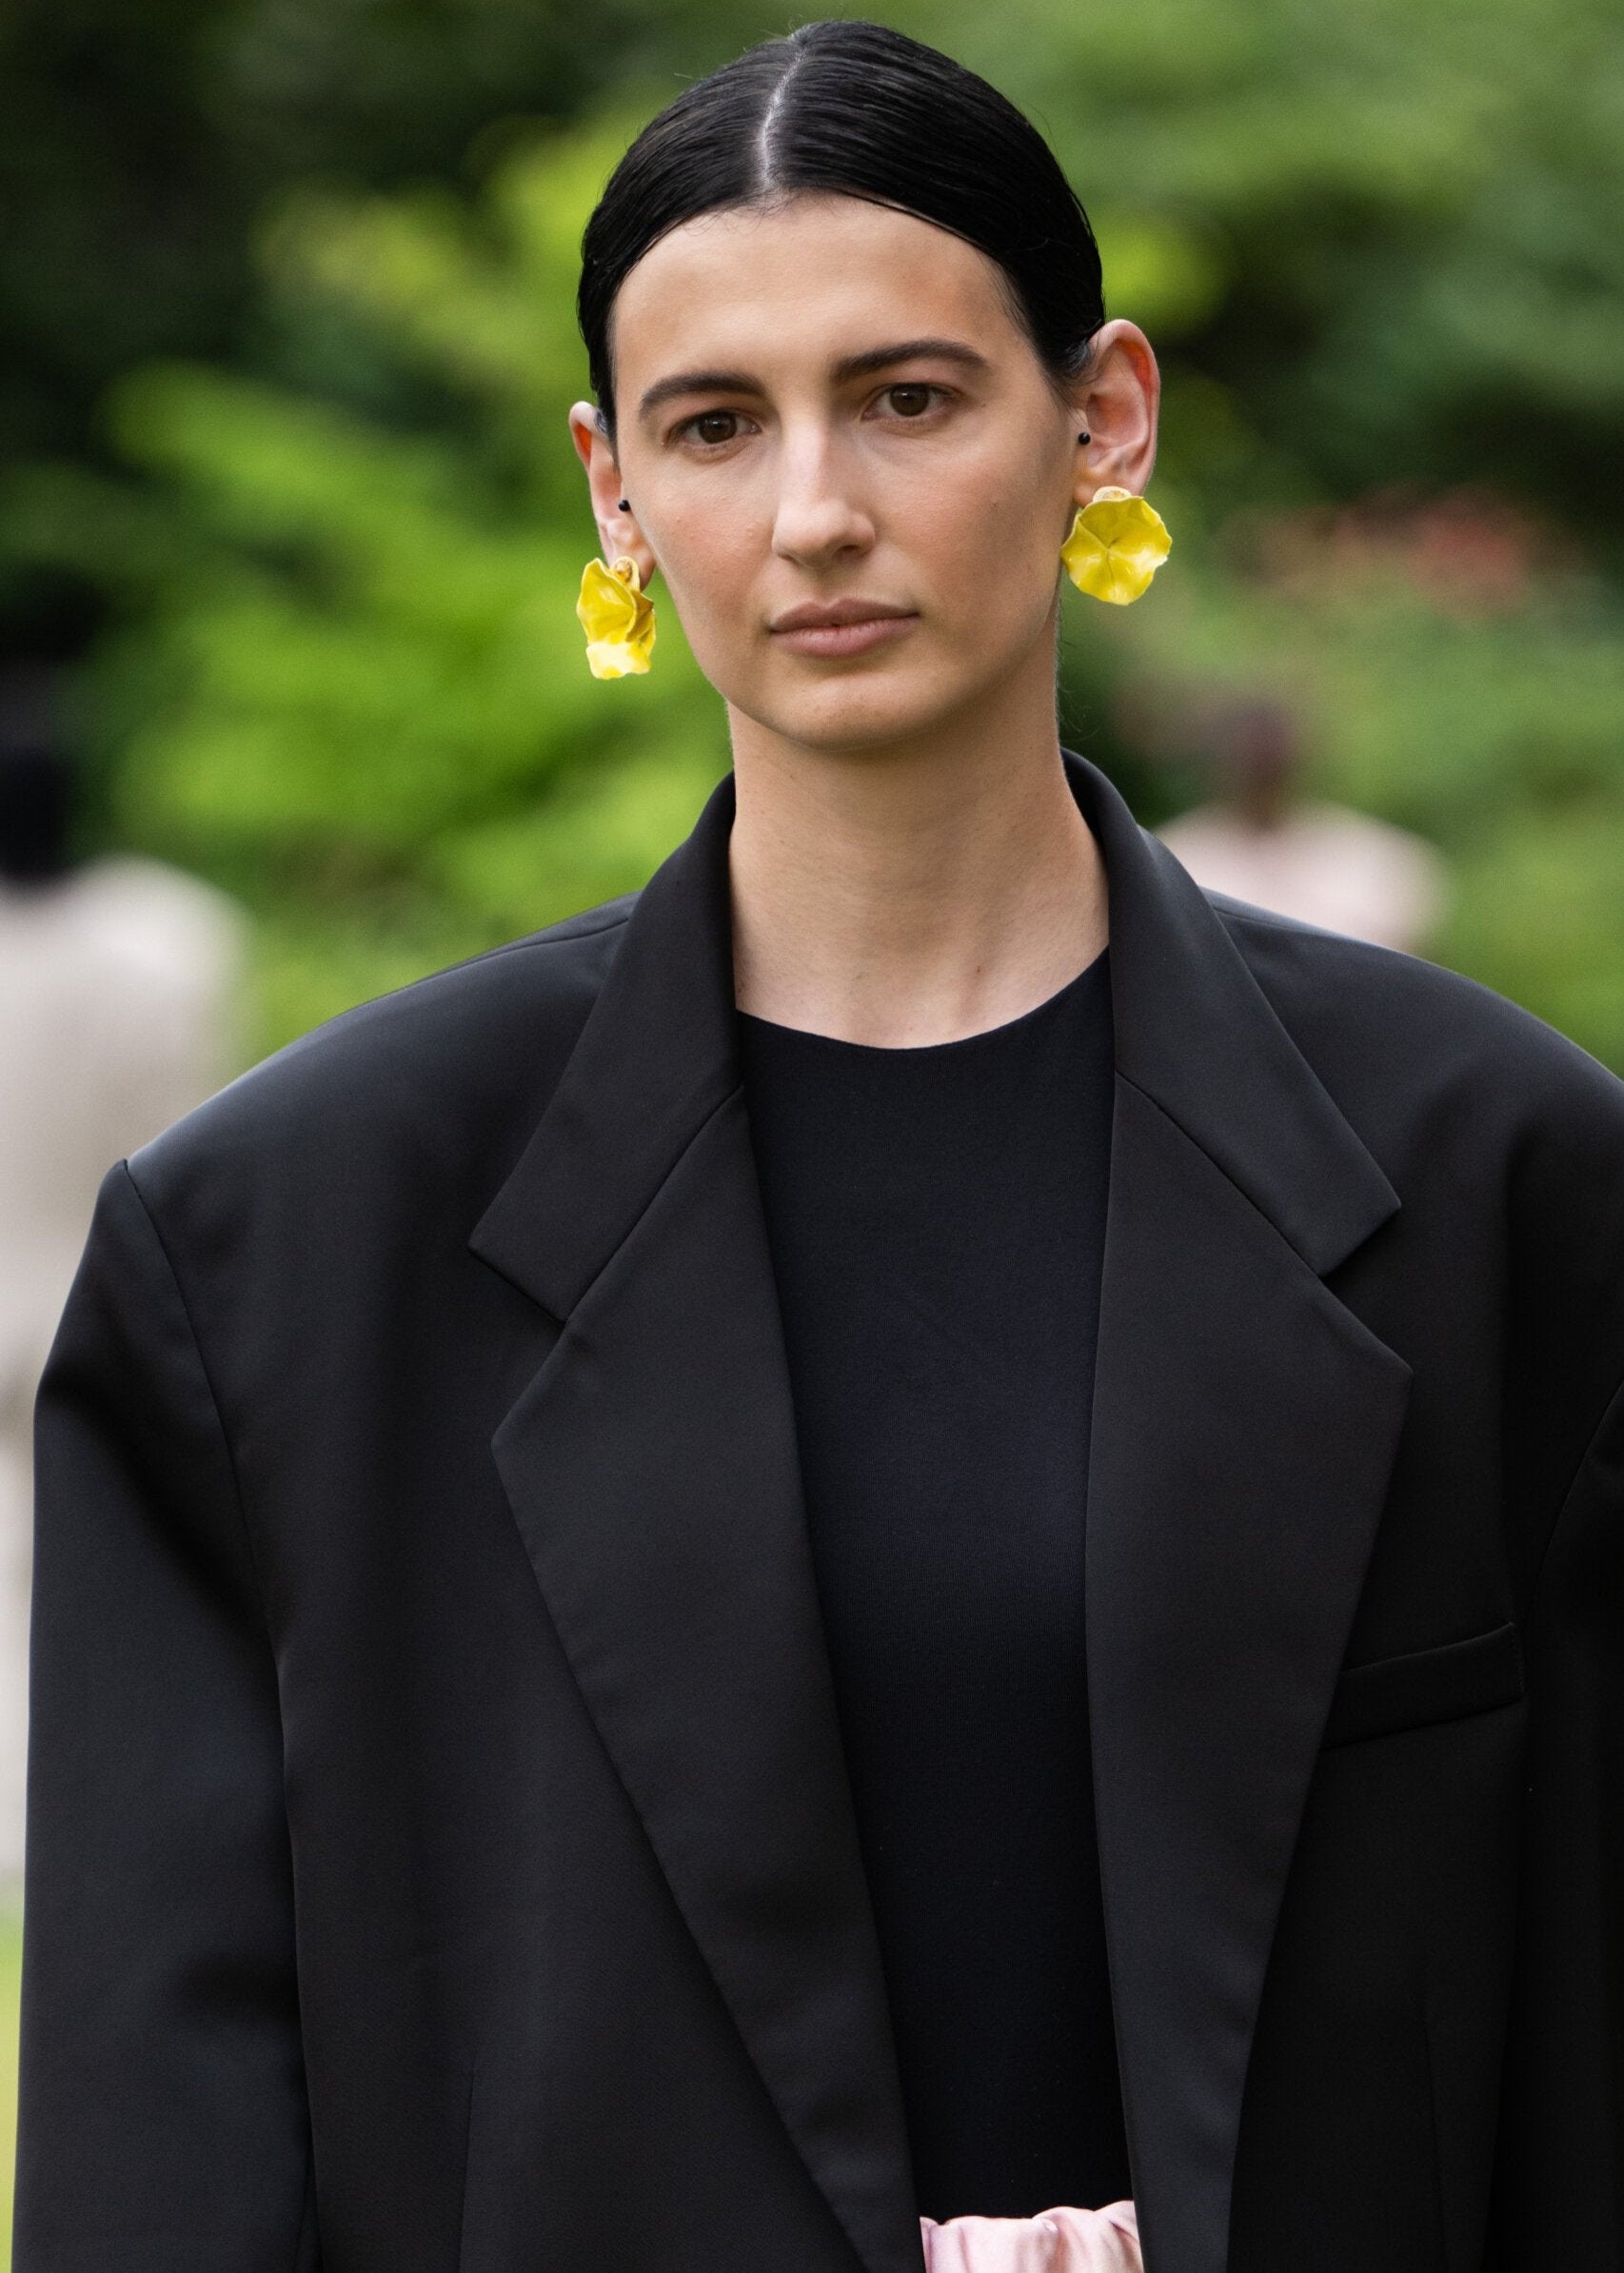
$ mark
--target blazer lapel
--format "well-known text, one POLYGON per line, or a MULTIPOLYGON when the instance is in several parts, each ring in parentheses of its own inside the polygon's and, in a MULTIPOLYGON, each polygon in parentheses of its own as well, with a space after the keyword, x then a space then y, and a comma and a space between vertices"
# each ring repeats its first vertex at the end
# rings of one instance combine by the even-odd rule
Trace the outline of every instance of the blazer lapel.
MULTIPOLYGON (((1131 2151, 1149 2273, 1225 2273, 1231 2184, 1247 2060, 1281 1891, 1402 1422, 1409 1369, 1337 1301, 1323 1280, 1397 1208, 1391 1186, 1280 1026, 1207 900, 1096 769, 1067 754, 1069 781, 1102 847, 1109 883, 1118 1078, 1087 1521, 1088 1648, 1100 1864, 1131 2151)), ((493 1444, 532 1566, 584 1700, 788 2133, 867 2273, 917 2273, 921 2257, 895 2056, 810 1565, 780 1324, 739 1080, 726 879, 731 776, 639 898, 607 978, 531 1144, 473 1234, 474 1249, 562 1323, 551 1354, 493 1444)))
POLYGON ((725 860, 732 778, 714 792, 694 833, 644 889, 563 1079, 527 1152, 473 1235, 475 1250, 564 1322, 549 1357, 494 1438, 494 1452, 541 1591, 594 1719, 678 1902, 794 2144, 867 2273, 916 2273, 921 2258, 895 2056, 810 1562, 780 1321, 736 1060, 725 860))
POLYGON ((1100 1862, 1131 2154, 1149 2273, 1224 2273, 1230 2196, 1247 2061, 1285 1876, 1386 1490, 1407 1397, 1410 1370, 1333 1295, 1322 1278, 1397 1209, 1395 1193, 1282 1029, 1204 897, 1094 771, 1070 760, 1074 789, 1102 843, 1109 876, 1118 1075, 1091 1460, 1086 1566, 1089 1678, 1100 1862))

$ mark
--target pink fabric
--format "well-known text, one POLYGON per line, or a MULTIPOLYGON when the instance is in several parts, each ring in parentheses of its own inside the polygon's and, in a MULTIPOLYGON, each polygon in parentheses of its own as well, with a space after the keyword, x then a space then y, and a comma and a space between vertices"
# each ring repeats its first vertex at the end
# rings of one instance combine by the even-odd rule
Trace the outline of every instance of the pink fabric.
POLYGON ((1142 2273, 1135 2204, 1123 2201, 1095 2211, 1060 2205, 1029 2219, 995 2219, 965 2215, 940 2224, 927 2217, 920 2219, 928 2273, 1142 2273))

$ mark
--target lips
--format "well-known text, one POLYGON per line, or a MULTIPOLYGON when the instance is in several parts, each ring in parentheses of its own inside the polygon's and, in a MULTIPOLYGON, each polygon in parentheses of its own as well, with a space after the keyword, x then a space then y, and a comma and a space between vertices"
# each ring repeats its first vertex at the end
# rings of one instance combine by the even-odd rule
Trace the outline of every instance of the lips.
POLYGON ((880 601, 853 597, 828 603, 803 603, 772 621, 768 628, 775 633, 782 633, 838 628, 879 621, 900 621, 911 616, 914 611, 880 601))
POLYGON ((883 602, 854 596, 830 603, 804 603, 777 619, 769 627, 778 644, 804 658, 841 662, 882 647, 906 635, 918 621, 917 613, 883 602))

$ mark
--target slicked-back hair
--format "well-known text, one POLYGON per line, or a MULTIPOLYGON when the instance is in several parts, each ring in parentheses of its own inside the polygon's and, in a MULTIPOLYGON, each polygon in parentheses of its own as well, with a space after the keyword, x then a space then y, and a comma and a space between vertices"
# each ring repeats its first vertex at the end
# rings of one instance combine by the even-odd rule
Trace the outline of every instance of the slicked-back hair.
POLYGON ((949 230, 985 253, 1000 270, 1010 306, 1059 392, 1086 367, 1091 338, 1105 319, 1099 256, 1086 213, 1041 134, 1015 106, 985 81, 940 51, 893 30, 863 21, 828 20, 764 42, 684 91, 642 130, 611 175, 584 233, 578 309, 595 396, 611 435, 614 428, 611 316, 620 287, 634 265, 668 231, 707 212, 763 207, 801 191, 845 194, 901 210, 949 230))

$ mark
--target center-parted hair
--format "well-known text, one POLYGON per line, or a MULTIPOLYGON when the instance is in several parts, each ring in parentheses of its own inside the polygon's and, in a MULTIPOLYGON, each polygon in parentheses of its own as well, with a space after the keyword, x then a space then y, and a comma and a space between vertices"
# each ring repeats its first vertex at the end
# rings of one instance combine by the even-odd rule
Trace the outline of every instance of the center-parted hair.
POLYGON ((902 210, 956 233, 992 259, 1002 273, 1012 309, 1058 388, 1086 367, 1090 340, 1104 319, 1099 256, 1087 216, 1042 135, 1018 109, 985 81, 946 55, 898 31, 867 22, 830 19, 762 44, 684 91, 644 128, 616 168, 584 232, 578 308, 594 393, 612 432, 614 416, 610 320, 616 296, 628 271, 666 232, 707 212, 762 206, 802 191, 844 194, 902 210))

